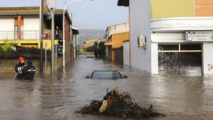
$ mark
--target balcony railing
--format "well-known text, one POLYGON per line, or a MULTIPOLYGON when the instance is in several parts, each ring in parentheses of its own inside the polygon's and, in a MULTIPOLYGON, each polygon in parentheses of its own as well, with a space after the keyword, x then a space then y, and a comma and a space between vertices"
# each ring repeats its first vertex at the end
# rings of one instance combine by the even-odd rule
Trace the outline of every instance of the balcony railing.
MULTIPOLYGON (((26 30, 24 31, 0 31, 0 40, 8 39, 9 40, 38 40, 40 39, 39 34, 39 30, 26 30)), ((46 39, 50 40, 51 38, 51 32, 49 31, 45 32, 47 31, 43 32, 44 34, 44 39, 46 39)))

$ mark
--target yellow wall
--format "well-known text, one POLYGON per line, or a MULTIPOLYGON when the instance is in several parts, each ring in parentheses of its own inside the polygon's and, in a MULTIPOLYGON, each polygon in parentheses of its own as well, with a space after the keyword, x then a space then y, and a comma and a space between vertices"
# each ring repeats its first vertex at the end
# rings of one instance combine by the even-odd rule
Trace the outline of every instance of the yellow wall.
POLYGON ((113 34, 112 37, 112 48, 118 48, 123 46, 123 41, 129 40, 129 32, 124 32, 126 33, 113 34))
POLYGON ((170 17, 194 17, 194 0, 150 0, 151 8, 151 19, 165 18, 170 17))
POLYGON ((84 48, 80 48, 79 51, 79 53, 84 53, 84 48))
MULTIPOLYGON (((30 47, 32 47, 40 49, 40 40, 16 40, 16 44, 17 42, 19 46, 30 47)), ((43 40, 43 48, 45 48, 45 44, 47 41, 47 49, 50 50, 51 50, 51 40, 43 40)), ((58 40, 55 40, 54 43, 56 46, 58 44, 58 40)), ((4 42, 3 40, 0 40, 0 43, 1 45, 5 43, 4 42)), ((11 42, 15 42, 13 41, 11 40, 11 42)))

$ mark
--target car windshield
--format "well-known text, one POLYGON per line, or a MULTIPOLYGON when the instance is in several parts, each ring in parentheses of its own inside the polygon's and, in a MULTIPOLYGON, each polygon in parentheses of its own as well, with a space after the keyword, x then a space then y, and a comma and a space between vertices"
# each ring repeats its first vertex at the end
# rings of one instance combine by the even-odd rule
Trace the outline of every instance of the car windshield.
POLYGON ((117 71, 94 71, 91 78, 94 79, 121 79, 122 78, 121 74, 117 71))

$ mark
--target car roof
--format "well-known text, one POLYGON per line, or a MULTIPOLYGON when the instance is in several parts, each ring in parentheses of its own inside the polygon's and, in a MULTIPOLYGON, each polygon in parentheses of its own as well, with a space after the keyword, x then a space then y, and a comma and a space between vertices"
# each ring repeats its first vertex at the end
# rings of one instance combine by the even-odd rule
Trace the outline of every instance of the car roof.
POLYGON ((116 71, 118 70, 95 70, 92 72, 111 72, 116 71))

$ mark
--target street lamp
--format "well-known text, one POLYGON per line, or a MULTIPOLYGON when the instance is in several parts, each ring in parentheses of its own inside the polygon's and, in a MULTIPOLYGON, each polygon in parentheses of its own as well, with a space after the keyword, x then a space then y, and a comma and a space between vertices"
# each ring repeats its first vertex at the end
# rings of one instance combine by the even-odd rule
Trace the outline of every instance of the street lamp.
POLYGON ((65 11, 68 6, 69 5, 73 3, 78 2, 87 1, 85 0, 74 0, 76 1, 72 1, 66 4, 65 8, 64 6, 63 17, 63 67, 65 67, 65 18, 64 20, 65 15, 65 11))
POLYGON ((84 35, 86 34, 79 34, 77 37, 77 56, 78 54, 78 43, 79 37, 84 35))

